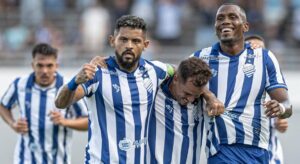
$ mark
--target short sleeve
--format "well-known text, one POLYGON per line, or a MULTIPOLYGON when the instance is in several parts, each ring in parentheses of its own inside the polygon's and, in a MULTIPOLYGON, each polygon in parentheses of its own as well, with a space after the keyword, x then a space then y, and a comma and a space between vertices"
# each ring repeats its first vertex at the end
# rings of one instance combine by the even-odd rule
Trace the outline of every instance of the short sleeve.
POLYGON ((11 109, 16 105, 18 98, 18 89, 17 85, 19 80, 19 78, 18 78, 12 82, 9 86, 9 87, 4 94, 1 99, 1 105, 10 110, 11 109))

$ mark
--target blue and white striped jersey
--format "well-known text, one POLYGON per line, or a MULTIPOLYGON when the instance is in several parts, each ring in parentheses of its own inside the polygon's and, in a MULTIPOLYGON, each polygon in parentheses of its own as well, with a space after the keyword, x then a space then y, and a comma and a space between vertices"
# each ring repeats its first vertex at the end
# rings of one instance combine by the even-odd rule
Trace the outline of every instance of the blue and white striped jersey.
POLYGON ((275 124, 276 118, 270 118, 270 131, 269 148, 269 163, 272 164, 283 164, 284 162, 283 157, 283 153, 281 144, 279 139, 277 135, 278 132, 277 131, 275 128, 275 124))
POLYGON ((147 126, 149 115, 158 86, 167 76, 167 66, 159 62, 152 63, 140 58, 138 67, 134 72, 130 73, 121 71, 114 57, 110 57, 106 62, 108 66, 108 69, 100 68, 96 71, 95 78, 82 85, 85 91, 87 98, 86 98, 88 107, 90 111, 88 144, 86 148, 86 152, 85 163, 128 163, 132 164, 136 163, 144 163, 146 154, 147 132, 147 126))
MULTIPOLYGON (((55 163, 60 164, 71 163, 70 153, 72 130, 62 126, 54 125, 49 116, 47 115, 53 110, 57 110, 54 103, 55 97, 58 90, 63 83, 63 79, 58 73, 56 76, 56 80, 54 84, 46 88, 43 88, 34 83, 34 75, 33 73, 28 76, 17 78, 8 88, 1 100, 1 105, 10 110, 17 106, 21 117, 26 118, 28 122, 29 132, 24 135, 19 135, 14 155, 14 164, 31 163, 36 163, 40 164, 55 163)), ((60 111, 65 118, 74 118, 88 115, 86 106, 81 99, 81 102, 76 103, 70 108, 60 111)))
POLYGON ((151 112, 149 124, 148 145, 148 149, 151 151, 147 151, 147 163, 156 164, 154 163, 167 164, 195 164, 200 162, 200 154, 202 137, 203 127, 203 101, 199 100, 193 104, 189 104, 186 106, 181 106, 173 97, 170 92, 169 88, 172 78, 170 78, 163 83, 159 89, 155 98, 153 109, 151 112))
MULTIPOLYGON (((220 46, 219 42, 212 47, 206 48, 196 52, 191 56, 199 57, 208 63, 211 69, 213 76, 208 85, 210 90, 216 95, 218 99, 224 103, 225 107, 225 113, 214 119, 215 124, 209 123, 211 124, 206 123, 208 131, 207 144, 207 155, 210 156, 214 155, 218 150, 218 144, 229 144, 238 143, 256 146, 267 150, 269 142, 269 120, 264 113, 265 110, 262 104, 265 98, 265 93, 276 88, 287 88, 282 74, 281 73, 278 62, 273 53, 265 49, 251 49, 249 44, 245 44, 245 48, 240 54, 233 56, 228 55, 221 52, 220 46)), ((210 119, 205 117, 205 122, 211 122, 210 119)))

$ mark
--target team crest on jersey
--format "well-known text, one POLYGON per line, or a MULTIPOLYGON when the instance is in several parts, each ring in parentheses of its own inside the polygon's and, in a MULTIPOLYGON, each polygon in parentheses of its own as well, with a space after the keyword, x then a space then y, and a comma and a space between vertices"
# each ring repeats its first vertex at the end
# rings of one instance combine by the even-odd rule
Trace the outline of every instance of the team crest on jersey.
POLYGON ((245 65, 244 63, 243 70, 244 74, 248 77, 252 77, 256 70, 255 71, 255 66, 252 64, 246 63, 245 65))
POLYGON ((218 73, 218 71, 214 69, 211 69, 212 75, 212 77, 216 77, 218 73))
POLYGON ((114 88, 115 92, 118 92, 116 93, 120 92, 120 86, 116 84, 113 84, 112 87, 114 88))

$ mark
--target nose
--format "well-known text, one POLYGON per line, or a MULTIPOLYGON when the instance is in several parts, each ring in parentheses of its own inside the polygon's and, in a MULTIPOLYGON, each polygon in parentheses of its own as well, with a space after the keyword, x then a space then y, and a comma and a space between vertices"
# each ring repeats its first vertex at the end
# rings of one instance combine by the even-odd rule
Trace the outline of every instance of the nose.
POLYGON ((126 45, 126 49, 133 49, 133 45, 132 41, 129 40, 126 45))

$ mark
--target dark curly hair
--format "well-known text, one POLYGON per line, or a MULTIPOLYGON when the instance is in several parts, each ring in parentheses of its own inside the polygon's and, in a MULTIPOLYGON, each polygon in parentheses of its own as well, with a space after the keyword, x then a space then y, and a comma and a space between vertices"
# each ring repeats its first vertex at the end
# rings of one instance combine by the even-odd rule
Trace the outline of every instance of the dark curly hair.
POLYGON ((117 20, 115 29, 115 33, 118 33, 120 29, 121 28, 125 27, 129 27, 135 29, 141 29, 145 34, 147 31, 147 26, 145 22, 142 18, 136 16, 130 15, 125 15, 121 17, 117 20))
POLYGON ((187 83, 185 82, 189 79, 187 78, 194 78, 193 83, 196 87, 201 87, 207 84, 207 83, 210 79, 212 75, 212 74, 209 67, 204 61, 200 59, 195 57, 192 57, 182 61, 179 66, 177 71, 177 75, 182 79, 183 83, 187 83))
POLYGON ((57 56, 58 50, 54 48, 48 44, 44 43, 40 43, 36 45, 35 45, 32 51, 32 57, 35 58, 37 54, 40 54, 46 56, 54 56, 56 60, 57 56))

